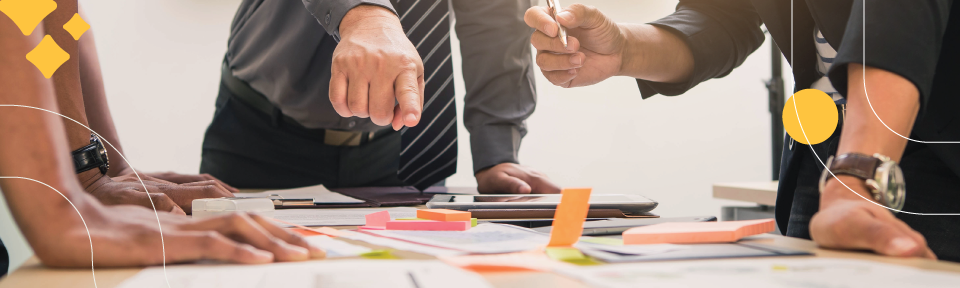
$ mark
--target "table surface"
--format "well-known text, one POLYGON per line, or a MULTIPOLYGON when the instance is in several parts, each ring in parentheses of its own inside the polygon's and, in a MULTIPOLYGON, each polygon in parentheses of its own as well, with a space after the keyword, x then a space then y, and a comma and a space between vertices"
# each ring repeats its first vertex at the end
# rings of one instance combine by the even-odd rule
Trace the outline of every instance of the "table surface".
POLYGON ((778 181, 762 181, 758 182, 741 182, 719 183, 713 184, 713 198, 742 201, 757 203, 763 205, 775 206, 778 186, 778 181))
MULTIPOLYGON (((941 261, 934 261, 916 258, 904 258, 884 257, 869 253, 820 249, 811 241, 775 235, 764 234, 752 237, 742 241, 802 250, 812 252, 816 256, 799 256, 803 257, 819 257, 856 259, 881 262, 924 269, 960 273, 960 263, 941 261)), ((35 257, 0 281, 0 288, 39 287, 94 287, 90 269, 55 269, 44 267, 35 257)), ((481 273, 494 287, 588 287, 578 281, 555 274, 544 272, 498 272, 498 273, 481 273)), ((97 288, 108 288, 118 286, 121 282, 137 273, 143 268, 132 268, 116 269, 98 268, 96 270, 97 288)), ((406 259, 431 259, 431 256, 404 251, 396 251, 394 255, 406 259)), ((350 243, 376 248, 385 248, 351 240, 345 240, 350 243)), ((319 261, 339 261, 337 260, 315 260, 319 261)), ((703 260, 683 260, 687 261, 705 261, 703 260)))

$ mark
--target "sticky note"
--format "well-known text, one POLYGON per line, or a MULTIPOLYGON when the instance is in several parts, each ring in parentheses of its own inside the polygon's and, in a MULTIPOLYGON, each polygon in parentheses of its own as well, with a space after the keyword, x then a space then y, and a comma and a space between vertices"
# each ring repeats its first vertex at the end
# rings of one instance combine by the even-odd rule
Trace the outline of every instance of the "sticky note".
POLYGON ((477 218, 471 218, 470 223, 471 221, 471 227, 476 227, 477 225, 477 218))
POLYGON ((381 211, 365 215, 366 222, 365 226, 359 227, 362 229, 381 230, 385 229, 386 223, 391 220, 390 216, 389 211, 381 211))
POLYGON ((582 237, 578 240, 581 242, 592 243, 597 244, 617 246, 621 246, 624 244, 622 239, 611 238, 595 237, 582 237))
POLYGON ((428 219, 412 217, 408 217, 410 218, 398 218, 393 220, 430 220, 428 219))
POLYGON ((470 221, 471 217, 471 213, 469 212, 446 209, 422 209, 417 211, 417 217, 431 220, 440 221, 470 221))
POLYGON ((470 227, 470 221, 444 221, 422 220, 401 220, 399 221, 388 221, 385 226, 386 230, 410 230, 433 231, 467 231, 470 227))
POLYGON ((582 233, 583 227, 589 208, 589 200, 592 188, 567 188, 562 190, 561 200, 556 209, 548 247, 569 247, 577 242, 582 233))
POLYGON ((775 229, 775 219, 762 219, 760 220, 709 222, 680 222, 664 223, 647 226, 632 228, 623 232, 623 238, 624 244, 650 244, 669 243, 678 244, 701 243, 713 243, 734 242, 744 237, 759 234, 771 232, 775 229))
POLYGON ((360 253, 360 257, 368 259, 398 259, 400 258, 392 254, 390 250, 374 250, 361 254, 360 253))
POLYGON ((478 272, 504 272, 527 271, 551 271, 556 268, 566 266, 567 264, 553 260, 540 251, 532 251, 498 254, 470 255, 450 256, 442 256, 438 258, 442 261, 453 266, 478 272))
POLYGON ((575 248, 569 247, 547 247, 545 250, 546 255, 551 258, 557 260, 566 262, 578 265, 596 265, 600 263, 586 256, 582 252, 575 248))

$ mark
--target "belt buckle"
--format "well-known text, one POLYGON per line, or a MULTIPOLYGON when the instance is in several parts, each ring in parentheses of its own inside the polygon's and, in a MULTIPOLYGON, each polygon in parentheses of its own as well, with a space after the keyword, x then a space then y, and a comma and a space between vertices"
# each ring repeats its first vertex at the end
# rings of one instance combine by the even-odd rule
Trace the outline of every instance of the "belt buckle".
POLYGON ((359 146, 361 143, 363 132, 341 131, 325 129, 324 144, 332 146, 359 146))

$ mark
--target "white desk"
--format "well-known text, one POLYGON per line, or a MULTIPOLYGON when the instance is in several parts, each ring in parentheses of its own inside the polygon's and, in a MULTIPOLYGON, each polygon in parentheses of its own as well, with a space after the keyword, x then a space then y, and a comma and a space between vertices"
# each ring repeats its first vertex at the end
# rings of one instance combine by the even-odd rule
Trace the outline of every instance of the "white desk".
MULTIPOLYGON (((755 203, 758 205, 752 206, 725 206, 720 210, 722 211, 720 219, 724 221, 733 220, 747 220, 771 218, 775 218, 775 208, 777 195, 778 181, 761 181, 757 182, 741 182, 715 183, 713 186, 713 198, 732 200, 755 203)), ((780 234, 779 228, 770 234, 780 234)))
POLYGON ((759 182, 743 182, 717 183, 713 184, 713 197, 715 198, 740 201, 756 203, 762 205, 775 206, 778 186, 778 181, 763 181, 759 182))

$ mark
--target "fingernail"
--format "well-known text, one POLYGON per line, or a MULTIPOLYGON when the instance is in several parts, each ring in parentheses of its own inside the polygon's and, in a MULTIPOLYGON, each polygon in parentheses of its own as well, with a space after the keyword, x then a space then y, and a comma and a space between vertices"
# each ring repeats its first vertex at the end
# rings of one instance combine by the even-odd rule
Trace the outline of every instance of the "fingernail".
POLYGON ((546 34, 548 30, 549 32, 550 26, 549 24, 545 24, 542 30, 544 33, 545 34, 546 34))
POLYGON ((310 245, 311 257, 316 259, 325 258, 326 254, 325 250, 321 249, 321 248, 310 245))
POLYGON ((904 237, 896 238, 891 241, 888 245, 888 253, 894 255, 903 255, 917 248, 917 243, 911 239, 904 237))
POLYGON ((309 250, 305 248, 298 246, 293 245, 291 244, 287 244, 288 248, 289 249, 293 251, 292 255, 295 260, 304 260, 309 258, 311 254, 309 250))
POLYGON ((266 251, 260 250, 250 247, 246 249, 251 252, 257 262, 272 262, 274 259, 274 255, 271 253, 266 251))
POLYGON ((417 121, 417 119, 415 115, 413 114, 409 114, 404 118, 406 119, 405 122, 410 123, 417 121))
POLYGON ((568 37, 567 46, 565 48, 566 51, 572 52, 574 51, 573 47, 574 46, 570 44, 569 38, 568 37))
POLYGON ((568 70, 568 73, 572 75, 575 74, 577 74, 577 70, 575 69, 572 69, 568 70))
POLYGON ((570 63, 577 66, 578 68, 581 64, 581 60, 582 61, 579 55, 574 55, 570 57, 570 63))
POLYGON ((567 22, 572 22, 574 15, 573 17, 572 13, 565 11, 561 11, 563 12, 558 13, 557 17, 560 18, 561 18, 567 22))

